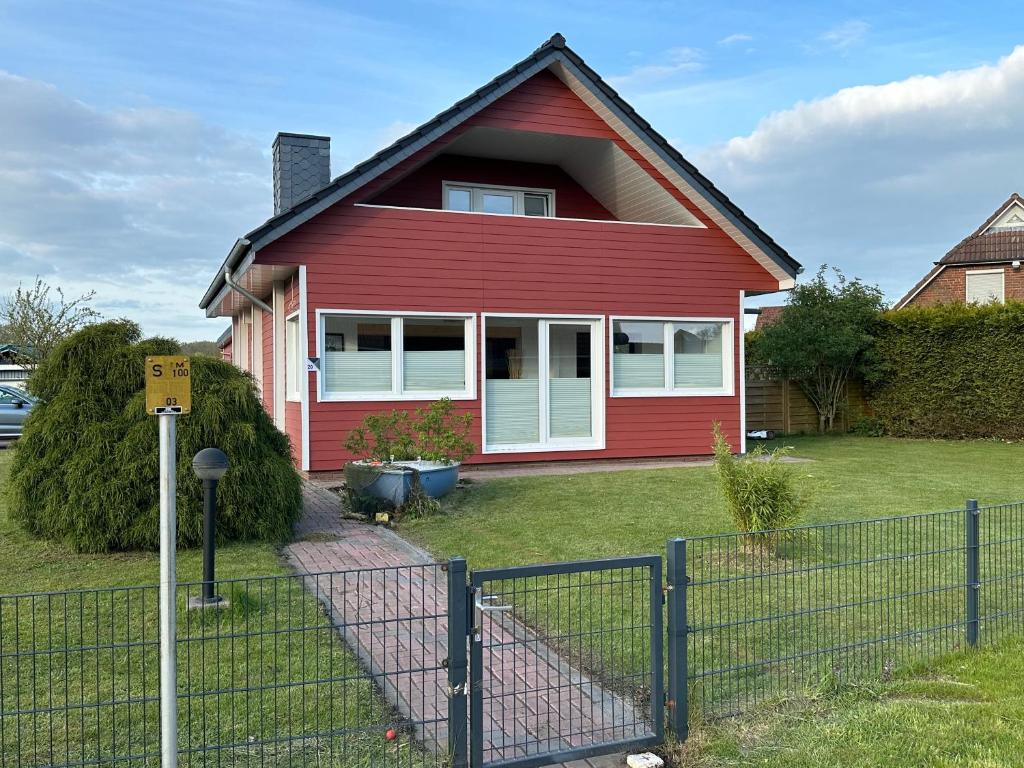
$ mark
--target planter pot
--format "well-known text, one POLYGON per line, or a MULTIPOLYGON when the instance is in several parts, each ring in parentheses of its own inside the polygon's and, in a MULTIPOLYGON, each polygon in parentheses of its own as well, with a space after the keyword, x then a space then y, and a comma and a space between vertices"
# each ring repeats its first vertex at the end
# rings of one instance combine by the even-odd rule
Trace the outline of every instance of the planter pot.
POLYGON ((364 493, 374 497, 400 506, 407 501, 412 489, 415 470, 419 471, 420 481, 425 494, 431 498, 440 498, 453 490, 458 480, 460 463, 447 464, 420 460, 398 461, 384 465, 373 465, 368 462, 356 462, 356 464, 372 467, 382 473, 375 481, 363 489, 364 493))

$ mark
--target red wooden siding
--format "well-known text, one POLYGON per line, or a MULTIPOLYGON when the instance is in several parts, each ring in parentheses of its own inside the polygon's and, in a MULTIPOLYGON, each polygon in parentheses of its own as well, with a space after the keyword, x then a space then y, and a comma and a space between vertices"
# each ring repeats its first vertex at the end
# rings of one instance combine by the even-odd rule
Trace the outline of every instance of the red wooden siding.
POLYGON ((232 353, 232 340, 229 338, 221 348, 221 359, 227 362, 233 362, 232 353))
MULTIPOLYGON (((537 75, 428 148, 398 164, 354 196, 330 208, 258 252, 257 263, 307 266, 306 314, 310 355, 317 352, 316 309, 350 309, 443 312, 602 315, 606 396, 609 388, 608 316, 721 317, 734 319, 734 350, 738 359, 742 326, 739 291, 774 291, 779 283, 556 78, 547 72, 537 75), (441 211, 351 206, 357 201, 415 201, 418 208, 437 207, 445 160, 429 161, 448 142, 473 125, 606 138, 615 142, 703 223, 707 228, 460 214, 441 211), (436 194, 432 206, 421 202, 436 194)), ((473 461, 541 460, 551 458, 602 458, 709 454, 711 423, 719 420, 736 445, 739 441, 741 372, 736 364, 733 397, 605 398, 606 448, 599 451, 475 455, 473 461)), ((317 377, 308 375, 310 471, 337 470, 348 457, 340 444, 367 412, 422 405, 416 402, 317 402, 317 377)), ((300 404, 286 404, 286 428, 298 459, 302 456, 300 404)), ((298 306, 298 293, 294 278, 286 284, 286 315, 298 306)), ((457 403, 475 416, 476 442, 480 443, 480 400, 457 403)), ((500 169, 489 161, 481 161, 481 173, 497 174, 500 169)), ((484 346, 478 338, 476 376, 484 346)), ((559 192, 559 215, 566 215, 559 192)), ((591 205, 578 196, 576 205, 591 205)))
MULTIPOLYGON (((263 263, 307 264, 307 318, 311 350, 316 348, 316 308, 386 310, 725 317, 734 319, 739 333, 739 290, 772 290, 778 283, 720 230, 517 217, 471 216, 448 212, 336 206, 259 252, 263 263)), ((474 461, 535 460, 550 458, 708 454, 711 421, 719 420, 735 440, 739 427, 739 395, 729 398, 607 398, 606 450, 476 456, 474 461)), ((309 376, 310 470, 336 470, 347 457, 341 446, 347 432, 370 410, 416 407, 417 403, 317 403, 316 376, 309 376)), ((475 414, 479 441, 480 401, 459 404, 475 414)), ((602 341, 607 349, 607 323, 602 341)))
POLYGON ((557 166, 450 155, 442 155, 428 162, 370 200, 372 204, 437 209, 442 208, 442 185, 444 181, 455 181, 503 186, 554 189, 557 217, 608 220, 616 218, 564 171, 557 166))

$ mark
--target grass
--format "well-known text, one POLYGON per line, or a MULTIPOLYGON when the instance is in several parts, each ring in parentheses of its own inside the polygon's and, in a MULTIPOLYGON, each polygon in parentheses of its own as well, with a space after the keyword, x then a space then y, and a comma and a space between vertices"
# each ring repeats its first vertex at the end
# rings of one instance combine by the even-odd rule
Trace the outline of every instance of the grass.
MULTIPOLYGON (((688 555, 690 625, 699 629, 690 634, 691 711, 698 719, 736 712, 754 712, 821 687, 882 682, 895 674, 963 647, 963 512, 952 512, 906 522, 865 524, 811 532, 785 547, 781 557, 763 555, 738 538, 691 542, 688 555)), ((666 539, 734 531, 711 467, 496 479, 468 486, 446 504, 446 515, 403 522, 402 531, 438 556, 465 555, 471 568, 664 552, 666 539)), ((799 466, 803 484, 812 490, 807 522, 861 521, 933 511, 962 509, 967 497, 978 498, 983 505, 1024 499, 1024 444, 900 440, 845 436, 787 439, 797 456, 814 460, 799 466)), ((1003 621, 982 623, 983 640, 990 641, 1024 627, 1024 597, 1019 532, 1024 523, 1024 506, 983 515, 982 541, 1009 537, 1017 542, 983 549, 983 577, 1014 576, 982 585, 982 616, 1004 609, 1015 612, 1003 621)), ((515 608, 519 616, 544 616, 541 633, 564 639, 573 627, 595 621, 626 626, 629 614, 610 616, 608 594, 582 587, 567 610, 549 606, 515 608)), ((628 674, 643 668, 647 650, 642 647, 614 661, 628 674)), ((586 648, 576 651, 586 669, 586 648)))
POLYGON ((757 765, 766 768, 815 768, 838 765, 847 768, 888 768, 895 765, 936 768, 974 766, 978 768, 1019 765, 1024 742, 1020 727, 1024 722, 1024 643, 1019 637, 984 651, 954 654, 918 673, 886 684, 847 689, 760 712, 755 716, 703 727, 686 746, 669 751, 675 765, 702 768, 757 765))
MULTIPOLYGON (((400 531, 438 556, 462 555, 476 568, 633 554, 663 552, 667 538, 733 531, 711 467, 699 467, 494 479, 462 489, 446 506, 447 514, 403 523, 400 531)), ((1024 499, 1024 443, 929 441, 843 436, 786 438, 784 444, 794 446, 796 456, 814 460, 800 469, 812 493, 807 522, 853 520, 961 508, 966 498, 977 497, 984 504, 1024 499)))
MULTIPOLYGON (((181 681, 186 691, 235 690, 216 697, 191 696, 182 717, 185 744, 230 743, 243 745, 224 752, 190 756, 190 764, 244 765, 260 760, 272 765, 371 765, 418 761, 408 734, 386 746, 377 730, 393 717, 370 684, 288 686, 257 694, 250 687, 312 679, 357 673, 353 660, 326 626, 314 600, 297 588, 261 593, 258 583, 241 581, 230 589, 233 609, 205 620, 185 614, 183 633, 206 640, 186 645, 195 655, 178 661, 193 671, 181 681), (347 737, 341 745, 316 739, 300 744, 243 746, 254 739, 373 723, 367 734, 347 737), (274 630, 277 622, 324 627, 310 632, 243 638, 254 627, 274 630), (229 629, 234 639, 208 638, 229 629)), ((693 765, 987 765, 1011 764, 1019 755, 1007 741, 1024 718, 1019 695, 1008 689, 1020 678, 1021 645, 1012 642, 996 651, 951 657, 921 679, 820 676, 759 706, 751 715, 701 727, 678 759, 693 765)), ((728 531, 732 528, 710 468, 692 468, 502 479, 473 484, 447 501, 445 515, 404 522, 400 531, 440 556, 464 554, 473 568, 664 551, 667 538, 728 531)), ((1021 474, 1024 445, 839 437, 791 439, 796 455, 813 459, 799 470, 814 493, 808 513, 809 521, 853 520, 961 507, 968 496, 987 504, 1024 498, 1021 474)), ((1 709, 29 709, 97 688, 102 701, 155 696, 155 648, 147 647, 71 653, 71 684, 64 683, 64 653, 19 662, 0 656, 5 694, 1 709), (46 688, 57 662, 57 691, 46 688), (116 683, 131 668, 132 683, 116 683)), ((159 563, 155 554, 77 555, 58 545, 32 539, 10 523, 0 505, 0 593, 156 584, 159 563)), ((24 765, 67 762, 39 751, 52 725, 74 743, 98 721, 104 735, 100 750, 129 745, 152 750, 156 733, 156 704, 136 702, 109 707, 85 724, 27 715, 0 724, 6 754, 16 742, 24 765), (145 732, 125 733, 128 715, 148 724, 145 732)), ((87 596, 78 625, 102 642, 155 637, 155 591, 150 590, 143 619, 137 617, 138 602, 119 593, 111 604, 87 596)), ((43 644, 66 648, 61 617, 51 627, 40 604, 23 603, 14 622, 9 599, 0 611, 0 651, 43 644)), ((218 575, 222 578, 286 574, 275 547, 248 543, 218 549, 218 575)), ((533 624, 548 620, 563 638, 594 607, 593 599, 573 601, 575 614, 535 610, 533 624)), ((791 583, 787 601, 774 596, 773 610, 810 605, 822 586, 810 580, 791 583)), ((884 568, 872 575, 863 569, 843 582, 843 589, 890 589, 899 582, 884 568)), ((717 643, 723 664, 743 663, 741 652, 761 652, 749 638, 735 632, 717 643)), ((808 637, 775 622, 767 652, 782 653, 823 636, 808 637)), ((178 579, 192 582, 201 576, 199 552, 179 553, 178 579)), ((741 552, 724 559, 726 573, 751 574, 757 559, 741 552)), ((848 620, 825 631, 878 632, 877 622, 872 614, 861 624, 848 620)), ((631 603, 599 617, 605 625, 628 626, 631 603)), ((727 599, 724 617, 732 620, 754 609, 735 595, 727 599)), ((643 658, 629 656, 611 664, 623 675, 642 668, 643 658)), ((810 548, 789 558, 822 563, 826 548, 810 548)), ((867 667, 888 669, 885 645, 867 667)), ((0 451, 0 486, 10 455, 0 451)), ((904 608, 901 620, 914 621, 914 605, 904 608)), ((960 535, 954 521, 945 534, 960 535)))
MULTIPOLYGON (((217 575, 231 608, 200 614, 184 610, 187 597, 198 593, 196 586, 178 589, 179 745, 192 752, 182 757, 182 765, 378 766, 430 763, 327 622, 317 602, 289 572, 273 545, 237 544, 217 548, 217 575), (394 722, 399 737, 388 743, 382 734, 394 722), (205 745, 222 745, 222 749, 204 753, 205 745)), ((155 553, 77 554, 63 546, 30 537, 10 521, 0 494, 0 564, 0 645, 0 713, 0 765, 104 764, 110 756, 142 755, 159 751, 158 706, 157 588, 158 576, 158 557, 155 553), (85 589, 67 596, 9 597, 14 593, 42 592, 85 589)), ((177 554, 178 582, 195 582, 201 578, 201 552, 188 549, 177 554)), ((0 450, 0 490, 5 480, 12 452, 0 450)), ((153 764, 140 758, 133 764, 153 764)))

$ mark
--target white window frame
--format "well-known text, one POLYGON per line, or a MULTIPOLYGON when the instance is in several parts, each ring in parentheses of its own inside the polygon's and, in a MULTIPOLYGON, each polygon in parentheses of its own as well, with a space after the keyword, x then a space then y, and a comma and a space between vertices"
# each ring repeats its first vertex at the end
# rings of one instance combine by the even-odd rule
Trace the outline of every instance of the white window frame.
POLYGON ((1001 268, 994 268, 992 269, 970 270, 965 271, 965 303, 969 303, 972 301, 969 296, 968 282, 972 275, 983 275, 1000 274, 1000 294, 996 301, 985 303, 1005 303, 1005 269, 1001 268))
POLYGON ((302 352, 302 325, 299 311, 297 310, 286 316, 284 325, 285 369, 285 398, 287 402, 301 402, 301 384, 305 374, 304 356, 302 352), (296 339, 292 339, 289 332, 294 326, 296 339))
POLYGON ((707 397, 711 396, 730 397, 735 396, 735 318, 723 317, 703 317, 691 316, 683 317, 627 316, 618 315, 608 317, 608 342, 610 397, 616 398, 645 397, 707 397), (615 360, 614 328, 616 321, 663 322, 663 349, 665 385, 660 388, 615 390, 615 360), (709 323, 721 323, 726 326, 723 332, 722 352, 723 364, 723 386, 711 388, 675 388, 674 383, 674 351, 673 324, 686 322, 709 323))
POLYGON ((605 375, 604 333, 602 328, 606 316, 598 315, 517 313, 500 312, 488 313, 481 314, 480 336, 482 345, 486 345, 486 325, 489 320, 514 319, 530 319, 538 321, 538 371, 539 381, 545 381, 549 364, 547 327, 551 324, 593 324, 591 366, 592 376, 598 378, 592 389, 592 438, 551 438, 548 434, 548 419, 544 416, 548 408, 547 387, 540 387, 539 407, 541 415, 540 434, 541 442, 533 443, 489 445, 486 441, 486 353, 480 355, 480 376, 482 387, 480 407, 481 437, 481 453, 485 455, 498 454, 604 450, 606 446, 605 375))
POLYGON ((423 401, 447 398, 454 400, 476 400, 476 314, 463 312, 427 312, 400 310, 390 311, 317 308, 316 313, 317 353, 321 362, 317 372, 317 384, 318 402, 360 402, 423 401), (325 319, 331 316, 388 317, 391 324, 392 387, 390 391, 350 392, 328 392, 325 388, 325 378, 322 372, 322 362, 325 358, 325 319), (405 318, 414 319, 462 319, 464 323, 465 353, 465 375, 466 389, 457 391, 403 391, 404 372, 403 357, 403 322, 405 318))
POLYGON ((539 219, 556 217, 555 208, 555 189, 507 186, 450 181, 442 181, 442 210, 448 210, 448 194, 451 189, 467 190, 471 195, 471 210, 456 212, 498 216, 514 216, 539 219), (484 192, 510 193, 514 199, 514 210, 513 214, 488 213, 481 210, 475 210, 478 206, 478 200, 484 192), (525 213, 524 194, 545 195, 548 199, 548 216, 527 217, 525 213))

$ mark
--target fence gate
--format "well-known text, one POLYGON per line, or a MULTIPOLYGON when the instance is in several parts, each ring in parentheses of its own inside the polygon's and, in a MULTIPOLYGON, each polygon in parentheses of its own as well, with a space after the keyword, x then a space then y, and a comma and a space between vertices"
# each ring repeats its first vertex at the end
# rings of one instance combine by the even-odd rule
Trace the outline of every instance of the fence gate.
POLYGON ((472 621, 470 655, 470 757, 472 766, 538 766, 655 744, 662 740, 664 723, 662 604, 662 559, 657 555, 474 571, 471 580, 472 621))

